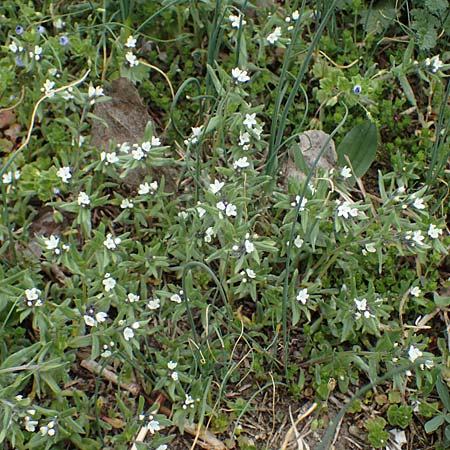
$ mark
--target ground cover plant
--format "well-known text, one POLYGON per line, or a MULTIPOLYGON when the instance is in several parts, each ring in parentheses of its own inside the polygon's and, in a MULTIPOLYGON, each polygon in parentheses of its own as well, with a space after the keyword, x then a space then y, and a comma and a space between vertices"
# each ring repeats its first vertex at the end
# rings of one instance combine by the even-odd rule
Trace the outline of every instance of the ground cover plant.
POLYGON ((449 286, 450 282, 448 205, 449 182, 450 6, 446 0, 384 2, 348 0, 290 2, 210 0, 63 2, 5 0, 0 7, 0 189, 0 445, 6 449, 148 449, 207 448, 211 449, 366 448, 401 449, 450 448, 449 286), (307 129, 328 132, 310 162, 301 152, 301 136, 307 129), (330 167, 319 167, 333 140, 337 154, 330 167))

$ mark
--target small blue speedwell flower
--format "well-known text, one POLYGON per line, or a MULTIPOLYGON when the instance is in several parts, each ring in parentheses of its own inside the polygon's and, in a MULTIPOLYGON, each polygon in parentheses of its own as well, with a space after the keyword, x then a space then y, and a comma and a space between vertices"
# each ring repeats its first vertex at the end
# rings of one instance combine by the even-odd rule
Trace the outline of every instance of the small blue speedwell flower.
POLYGON ((353 87, 353 91, 355 95, 360 95, 362 90, 361 85, 358 84, 353 87))

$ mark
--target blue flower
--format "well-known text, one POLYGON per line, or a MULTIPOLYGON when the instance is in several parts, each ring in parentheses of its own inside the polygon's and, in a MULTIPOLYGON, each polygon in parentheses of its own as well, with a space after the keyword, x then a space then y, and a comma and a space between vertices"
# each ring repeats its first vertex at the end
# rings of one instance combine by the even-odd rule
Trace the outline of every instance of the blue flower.
POLYGON ((358 84, 354 86, 353 89, 354 94, 359 95, 360 95, 362 90, 361 85, 358 84))
POLYGON ((66 36, 61 36, 59 40, 60 45, 63 46, 63 47, 68 45, 69 43, 69 38, 66 36))
POLYGON ((22 26, 18 25, 17 27, 16 25, 15 31, 17 35, 22 35, 24 31, 24 28, 22 26))
POLYGON ((41 35, 45 33, 46 31, 45 27, 41 25, 40 24, 37 28, 37 32, 41 35))
POLYGON ((24 67, 25 65, 24 61, 18 56, 15 59, 15 63, 17 67, 24 67))

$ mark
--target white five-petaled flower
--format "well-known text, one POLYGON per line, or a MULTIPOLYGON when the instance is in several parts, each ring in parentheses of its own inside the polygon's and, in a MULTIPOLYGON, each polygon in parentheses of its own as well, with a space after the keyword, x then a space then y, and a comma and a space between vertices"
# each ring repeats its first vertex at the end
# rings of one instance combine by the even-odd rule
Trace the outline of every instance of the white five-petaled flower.
POLYGON ((340 175, 344 178, 346 179, 351 177, 352 175, 351 169, 347 166, 344 166, 341 170, 340 175))
POLYGON ((430 224, 428 229, 427 233, 431 238, 436 239, 440 237, 438 236, 441 236, 443 232, 443 230, 437 227, 433 224, 430 224))
POLYGON ((147 430, 152 434, 154 434, 156 430, 157 431, 161 430, 161 427, 159 422, 153 419, 146 424, 146 426, 147 430))
MULTIPOLYGON (((300 203, 301 196, 300 195, 296 195, 295 199, 292 203, 291 201, 291 206, 295 207, 299 205, 300 203)), ((304 197, 301 201, 301 204, 299 210, 300 212, 304 211, 306 205, 308 200, 305 198, 304 197)))
POLYGON ((59 246, 60 238, 52 234, 49 238, 43 237, 44 243, 48 251, 49 250, 53 250, 55 254, 60 254, 61 250, 60 252, 59 246))
POLYGON ((205 232, 204 241, 208 243, 210 243, 212 240, 213 235, 214 237, 214 228, 209 226, 205 232))
POLYGON ((217 203, 216 206, 219 210, 224 211, 227 217, 237 216, 237 209, 235 205, 230 203, 226 203, 226 202, 221 201, 217 203))
POLYGON ((121 243, 121 239, 119 237, 113 238, 112 234, 110 233, 108 233, 104 242, 103 243, 106 248, 110 250, 112 250, 116 249, 119 244, 121 243))
POLYGON ((299 19, 300 15, 299 16, 299 12, 300 11, 296 10, 294 12, 293 10, 292 17, 291 15, 293 21, 295 21, 299 19))
POLYGON ((104 160, 106 165, 110 164, 114 164, 118 162, 119 161, 119 157, 118 157, 116 152, 114 151, 112 152, 101 152, 100 157, 103 162, 104 160))
POLYGON ((231 15, 228 17, 231 23, 231 27, 239 29, 240 25, 244 26, 246 23, 246 22, 243 18, 241 19, 242 16, 240 15, 231 15))
POLYGON ((294 245, 298 248, 301 248, 304 242, 303 239, 301 239, 300 235, 297 235, 294 241, 294 245))
POLYGON ((88 97, 91 99, 97 97, 104 96, 103 88, 101 86, 97 86, 95 87, 91 84, 90 83, 88 90, 88 97))
POLYGON ((126 301, 130 303, 134 303, 139 301, 140 300, 140 296, 133 293, 128 293, 127 296, 126 301))
POLYGON ((250 236, 248 232, 245 236, 244 246, 246 251, 246 253, 251 253, 255 250, 255 246, 254 245, 249 239, 250 236))
POLYGON ((276 27, 273 32, 268 35, 266 39, 269 43, 273 45, 278 39, 282 36, 281 27, 276 27))
POLYGON ((407 240, 410 240, 415 241, 413 242, 418 245, 422 245, 425 243, 423 242, 425 237, 422 235, 422 231, 420 230, 416 230, 414 231, 407 231, 405 236, 407 240))
POLYGON ((126 53, 125 57, 130 67, 134 67, 139 65, 139 61, 137 59, 136 55, 135 55, 130 51, 126 53))
POLYGON ((135 48, 137 40, 131 34, 127 39, 126 44, 125 42, 125 47, 130 48, 135 48))
POLYGON ((26 302, 27 306, 42 306, 42 301, 39 297, 41 293, 41 291, 34 287, 30 289, 26 289, 25 292, 26 302))
POLYGON ((251 279, 252 279, 256 278, 256 274, 252 269, 248 268, 246 270, 245 268, 246 275, 251 279))
POLYGON ((410 292, 412 296, 416 297, 417 298, 418 296, 419 298, 422 293, 421 289, 417 286, 411 288, 410 292))
POLYGON ((171 360, 167 364, 167 366, 169 370, 173 370, 177 367, 178 363, 171 360))
POLYGON ((338 217, 343 217, 347 220, 350 216, 355 218, 358 214, 358 209, 354 207, 352 209, 351 204, 351 203, 347 201, 342 202, 344 203, 338 205, 338 217))
POLYGON ((124 338, 127 342, 128 341, 134 337, 134 332, 132 328, 130 327, 126 327, 123 332, 124 338))
POLYGON ((356 319, 360 319, 362 315, 367 319, 374 316, 370 313, 367 303, 367 299, 366 298, 362 298, 361 300, 355 298, 354 301, 356 307, 358 311, 356 312, 355 317, 356 319))
POLYGON ((132 151, 131 153, 133 158, 138 161, 144 158, 146 155, 143 150, 141 146, 136 146, 132 151))
POLYGON ((410 360, 410 361, 414 363, 416 360, 417 359, 423 355, 423 353, 416 347, 412 345, 409 348, 408 352, 408 356, 410 360))
POLYGON ((214 183, 213 183, 209 185, 209 189, 213 194, 217 194, 223 187, 226 184, 223 182, 221 182, 216 179, 215 178, 214 183))
POLYGON ((69 179, 72 178, 71 171, 70 167, 66 166, 62 166, 64 167, 60 167, 57 171, 56 174, 64 183, 68 183, 69 179))
POLYGON ((99 312, 94 315, 90 314, 84 314, 83 318, 87 326, 94 327, 101 323, 105 322, 108 316, 106 312, 99 312))
POLYGON ((41 89, 42 92, 49 97, 52 97, 54 94, 54 90, 55 82, 52 81, 48 79, 47 78, 42 88, 41 89))
POLYGON ((191 395, 187 394, 186 393, 186 397, 183 405, 183 409, 185 409, 189 406, 190 408, 194 408, 194 400, 191 395))
POLYGON ((243 147, 244 151, 248 149, 248 145, 250 142, 250 134, 247 132, 240 132, 239 141, 239 146, 243 147))
POLYGON ((147 307, 151 310, 156 310, 160 308, 160 299, 156 297, 147 302, 147 307))
POLYGON ((434 73, 435 73, 444 65, 439 55, 436 55, 431 58, 426 58, 425 63, 425 64, 427 67, 431 67, 431 71, 434 73))
POLYGON ((123 199, 120 205, 121 208, 124 209, 132 209, 134 206, 133 202, 130 200, 126 198, 124 199, 123 199))
POLYGON ((13 180, 13 178, 16 180, 20 179, 21 175, 20 171, 18 170, 14 171, 10 171, 2 175, 2 182, 5 184, 11 184, 13 180))
POLYGON ((414 200, 413 207, 419 210, 422 210, 426 208, 426 207, 422 198, 419 197, 414 200))
POLYGON ((182 301, 182 296, 181 298, 180 294, 176 293, 177 294, 173 294, 170 298, 171 301, 177 303, 181 303, 182 301))
POLYGON ((240 83, 244 83, 250 80, 247 70, 241 70, 241 69, 237 67, 233 69, 232 70, 232 75, 236 82, 240 83))
POLYGON ((304 305, 305 305, 310 296, 309 295, 307 291, 307 288, 302 288, 298 293, 296 297, 296 299, 302 303, 304 305))
POLYGON ((83 191, 79 193, 77 202, 80 206, 85 207, 89 205, 90 203, 90 199, 86 192, 83 191))
POLYGON ((245 114, 245 118, 243 122, 243 125, 248 128, 250 129, 254 129, 252 128, 257 125, 256 117, 256 113, 251 113, 253 114, 245 114))
POLYGON ((117 283, 115 279, 111 277, 110 273, 106 273, 103 280, 102 279, 102 283, 104 286, 105 291, 107 292, 111 291, 115 287, 117 283))
POLYGON ((235 161, 233 165, 234 169, 241 169, 249 167, 250 163, 249 164, 248 159, 245 155, 245 157, 242 157, 235 161))

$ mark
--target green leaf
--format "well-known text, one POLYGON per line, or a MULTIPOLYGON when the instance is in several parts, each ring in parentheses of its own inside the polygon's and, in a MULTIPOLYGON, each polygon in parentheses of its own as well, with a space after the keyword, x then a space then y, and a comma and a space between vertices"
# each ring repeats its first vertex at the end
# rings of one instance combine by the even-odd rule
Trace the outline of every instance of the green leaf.
POLYGON ((427 433, 431 433, 437 430, 444 422, 444 416, 442 415, 438 415, 433 418, 427 422, 426 422, 424 426, 425 430, 427 433))
POLYGON ((448 411, 450 411, 450 396, 448 388, 441 378, 441 376, 438 376, 436 380, 436 388, 440 398, 444 406, 447 410, 448 411))
POLYGON ((375 123, 369 120, 368 120, 358 125, 348 132, 338 147, 337 150, 339 164, 343 166, 347 164, 346 157, 347 156, 357 177, 362 177, 369 168, 375 158, 378 145, 378 131, 375 123))

